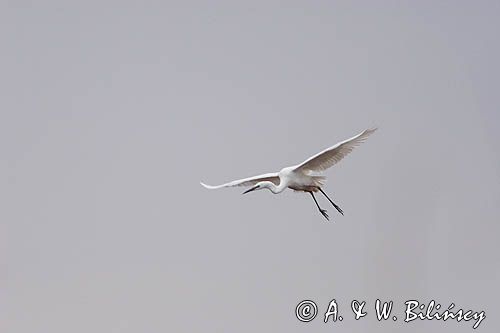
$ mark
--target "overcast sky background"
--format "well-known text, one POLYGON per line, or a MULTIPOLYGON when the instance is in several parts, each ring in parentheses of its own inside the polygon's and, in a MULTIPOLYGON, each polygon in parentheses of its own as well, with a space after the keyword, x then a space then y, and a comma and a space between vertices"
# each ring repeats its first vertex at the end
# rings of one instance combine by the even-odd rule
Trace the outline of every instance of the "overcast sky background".
POLYGON ((0 84, 1 209, 0 228, 0 325, 2 332, 332 332, 391 332, 472 332, 472 322, 403 322, 404 300, 413 299, 487 312, 479 331, 498 332, 500 261, 499 231, 500 199, 500 64, 500 2, 490 1, 383 1, 373 2, 301 1, 105 2, 101 1, 53 2, 4 1, 0 6, 1 69, 0 84), (332 222, 325 222, 309 196, 288 191, 278 196, 258 191, 241 197, 242 189, 209 191, 199 186, 199 180, 213 184, 281 169, 374 125, 380 129, 339 164, 325 173, 330 178, 325 189, 346 213, 342 217, 321 197, 320 204, 329 211, 332 222), (317 301, 321 314, 309 325, 296 320, 294 308, 303 298, 317 301), (372 309, 376 299, 393 300, 398 321, 378 322, 372 309), (338 301, 344 322, 323 324, 321 316, 332 297, 338 301), (352 299, 367 300, 368 317, 356 322, 349 308, 352 299))

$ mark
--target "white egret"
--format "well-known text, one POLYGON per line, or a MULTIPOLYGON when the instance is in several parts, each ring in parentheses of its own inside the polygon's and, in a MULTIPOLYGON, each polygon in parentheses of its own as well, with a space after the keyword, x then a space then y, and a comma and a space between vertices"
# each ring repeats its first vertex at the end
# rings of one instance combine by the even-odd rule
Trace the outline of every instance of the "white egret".
POLYGON ((325 192, 321 188, 327 178, 316 174, 324 171, 338 162, 351 152, 354 148, 366 140, 368 136, 374 132, 376 128, 366 130, 355 136, 330 147, 311 157, 299 164, 294 166, 284 168, 280 171, 237 180, 217 186, 211 186, 200 182, 206 189, 217 189, 226 187, 243 186, 252 186, 242 194, 257 190, 267 189, 276 194, 280 193, 287 188, 297 191, 307 192, 310 193, 317 207, 322 215, 329 221, 328 212, 320 207, 315 197, 314 193, 319 191, 326 197, 339 213, 343 215, 342 209, 331 200, 325 192))

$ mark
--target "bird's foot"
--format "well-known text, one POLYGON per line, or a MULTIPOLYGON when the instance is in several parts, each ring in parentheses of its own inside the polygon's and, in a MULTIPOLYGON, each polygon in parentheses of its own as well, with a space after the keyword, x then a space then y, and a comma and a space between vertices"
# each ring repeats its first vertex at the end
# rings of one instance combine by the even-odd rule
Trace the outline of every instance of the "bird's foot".
POLYGON ((335 205, 335 207, 338 211, 340 214, 344 215, 344 212, 343 211, 339 206, 335 205))
POLYGON ((321 214, 329 221, 329 217, 327 213, 327 210, 324 209, 320 209, 321 214))

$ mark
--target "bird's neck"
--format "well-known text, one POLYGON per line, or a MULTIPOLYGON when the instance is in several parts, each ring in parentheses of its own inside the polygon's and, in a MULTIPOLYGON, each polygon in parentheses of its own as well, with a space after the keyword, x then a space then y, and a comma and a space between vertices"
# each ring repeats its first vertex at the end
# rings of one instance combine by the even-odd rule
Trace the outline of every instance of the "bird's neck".
POLYGON ((285 185, 283 181, 282 180, 278 186, 277 186, 273 183, 269 184, 269 188, 272 193, 276 194, 281 193, 286 187, 286 183, 285 185))

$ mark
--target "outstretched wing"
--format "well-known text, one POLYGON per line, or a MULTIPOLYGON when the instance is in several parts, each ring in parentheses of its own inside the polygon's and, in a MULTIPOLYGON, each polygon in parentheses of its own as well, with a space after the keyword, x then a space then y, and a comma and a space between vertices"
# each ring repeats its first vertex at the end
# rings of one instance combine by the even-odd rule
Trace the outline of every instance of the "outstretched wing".
POLYGON ((199 183, 207 189, 217 189, 225 187, 246 186, 252 186, 262 181, 272 181, 275 185, 279 185, 280 181, 278 173, 269 173, 247 178, 237 180, 223 184, 215 186, 207 185, 202 182, 199 183))
POLYGON ((296 166, 294 170, 297 170, 306 173, 318 172, 326 170, 338 162, 351 152, 354 148, 364 142, 368 136, 374 132, 377 128, 366 130, 359 134, 351 138, 341 142, 311 157, 302 163, 296 166))

